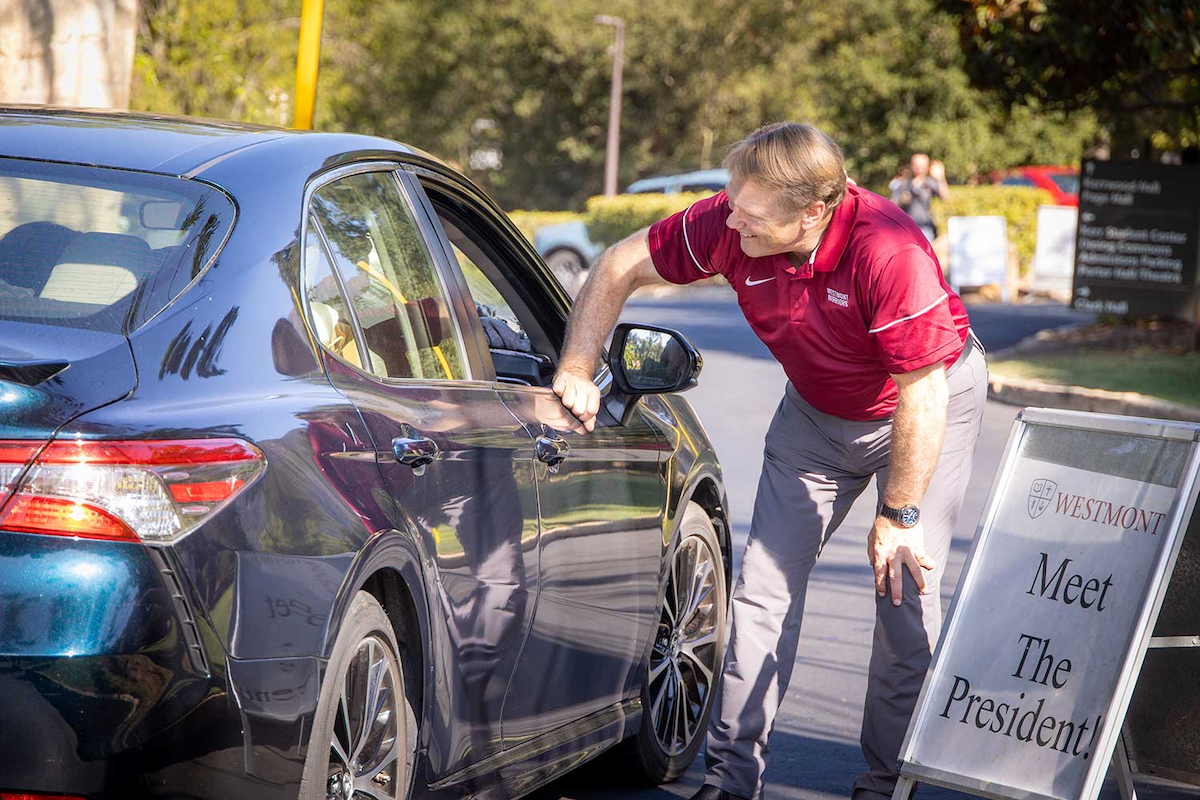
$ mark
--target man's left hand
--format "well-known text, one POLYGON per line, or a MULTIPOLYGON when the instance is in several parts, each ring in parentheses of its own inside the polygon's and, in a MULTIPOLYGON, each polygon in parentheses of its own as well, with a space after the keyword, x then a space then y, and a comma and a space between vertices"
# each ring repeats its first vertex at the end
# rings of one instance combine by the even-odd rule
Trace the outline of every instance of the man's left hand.
POLYGON ((922 594, 926 592, 925 572, 936 568, 936 561, 926 554, 924 547, 923 528, 920 523, 911 528, 906 528, 881 516, 877 516, 867 541, 868 558, 873 568, 877 594, 881 597, 887 594, 889 585, 893 605, 900 606, 902 601, 902 567, 906 568, 922 594))

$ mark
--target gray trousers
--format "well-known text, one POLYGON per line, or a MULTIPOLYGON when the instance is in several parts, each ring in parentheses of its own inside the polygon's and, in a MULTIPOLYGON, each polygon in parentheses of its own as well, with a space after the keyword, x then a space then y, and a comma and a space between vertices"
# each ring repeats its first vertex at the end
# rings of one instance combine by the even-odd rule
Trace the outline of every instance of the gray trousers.
MULTIPOLYGON (((809 575, 822 548, 874 474, 881 487, 887 478, 891 435, 891 420, 849 421, 819 412, 807 404, 789 383, 770 426, 747 547, 731 602, 732 629, 707 740, 705 782, 745 798, 760 798, 769 749, 767 743, 794 666, 809 575)), ((920 507, 926 548, 938 567, 926 576, 928 593, 922 596, 906 573, 902 605, 894 607, 889 596, 876 597, 876 618, 861 739, 868 770, 856 778, 854 800, 890 797, 897 779, 896 762, 941 626, 940 584, 954 528, 968 481, 986 398, 987 372, 984 355, 978 346, 950 372, 946 431, 940 459, 920 507)), ((870 574, 863 578, 863 591, 875 593, 870 574)))

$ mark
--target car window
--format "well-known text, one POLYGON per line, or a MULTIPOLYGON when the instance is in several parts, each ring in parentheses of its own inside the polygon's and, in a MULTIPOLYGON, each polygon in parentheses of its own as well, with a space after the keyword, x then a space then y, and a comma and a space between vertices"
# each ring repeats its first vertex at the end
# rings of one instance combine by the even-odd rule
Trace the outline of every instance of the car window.
POLYGON ((443 202, 443 198, 427 189, 433 203, 434 211, 455 253, 474 305, 477 310, 489 340, 489 349, 507 349, 535 353, 557 360, 556 342, 561 342, 562 322, 548 312, 550 305, 542 287, 523 259, 504 244, 487 218, 469 205, 459 203, 452 205, 443 202), (490 318, 500 320, 525 342, 517 347, 503 345, 496 335, 498 328, 486 321, 490 318))
POLYGON ((484 336, 497 379, 504 382, 546 387, 551 383, 565 329, 565 315, 550 280, 520 249, 513 236, 490 211, 457 192, 448 192, 437 184, 423 182, 422 186, 454 255, 484 336))
POLYGON ((221 246, 234 221, 235 209, 225 194, 208 185, 186 179, 121 170, 0 158, 0 318, 107 332, 129 332, 167 306, 208 264, 221 246))
POLYGON ((1000 184, 1006 186, 1033 187, 1035 186, 1034 181, 1028 177, 1016 175, 1002 177, 1000 184))
POLYGON ((724 189, 725 184, 715 181, 706 181, 697 183, 685 183, 681 185, 680 191, 685 193, 706 192, 716 193, 724 189))
POLYGON ((452 241, 451 246, 466 282, 489 343, 489 349, 501 348, 527 352, 533 352, 529 338, 518 316, 494 282, 452 241))
POLYGON ((1051 180, 1056 184, 1060 191, 1069 194, 1078 194, 1080 185, 1080 176, 1076 173, 1061 173, 1050 175, 1051 180))
MULTIPOLYGON (((305 238, 304 259, 305 288, 313 329, 319 340, 330 352, 355 366, 365 369, 374 369, 365 366, 360 354, 351 316, 321 239, 317 221, 310 215, 308 229, 305 238)), ((371 361, 376 362, 380 357, 372 353, 371 361)))
POLYGON ((384 378, 465 379, 464 364, 442 286, 425 243, 392 172, 370 172, 351 175, 323 186, 312 197, 312 212, 345 288, 352 310, 358 321, 369 358, 359 360, 359 365, 384 378))

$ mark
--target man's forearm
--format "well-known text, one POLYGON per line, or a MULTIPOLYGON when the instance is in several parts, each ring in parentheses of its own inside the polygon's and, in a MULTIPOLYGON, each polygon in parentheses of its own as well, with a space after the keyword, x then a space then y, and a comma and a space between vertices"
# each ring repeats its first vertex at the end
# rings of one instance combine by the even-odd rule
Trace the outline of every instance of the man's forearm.
POLYGON ((919 506, 938 462, 945 433, 948 392, 944 370, 940 364, 933 369, 915 380, 908 376, 896 376, 899 389, 899 402, 893 415, 891 453, 887 480, 882 493, 883 502, 895 508, 910 504, 919 506))
POLYGON ((569 321, 559 371, 571 370, 589 378, 593 375, 600 352, 609 333, 613 328, 627 299, 637 287, 654 282, 658 277, 649 261, 645 230, 641 231, 605 251, 597 261, 576 300, 569 321))

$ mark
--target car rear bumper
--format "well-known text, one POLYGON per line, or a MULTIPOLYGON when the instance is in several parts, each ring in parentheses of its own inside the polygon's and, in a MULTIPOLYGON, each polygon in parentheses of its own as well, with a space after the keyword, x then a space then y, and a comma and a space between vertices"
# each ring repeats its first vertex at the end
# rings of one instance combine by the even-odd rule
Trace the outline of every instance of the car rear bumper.
POLYGON ((167 554, 141 545, 0 532, 0 790, 66 794, 89 798, 188 797, 296 797, 302 762, 303 733, 315 707, 320 671, 316 658, 236 662, 198 648, 198 629, 167 554))

